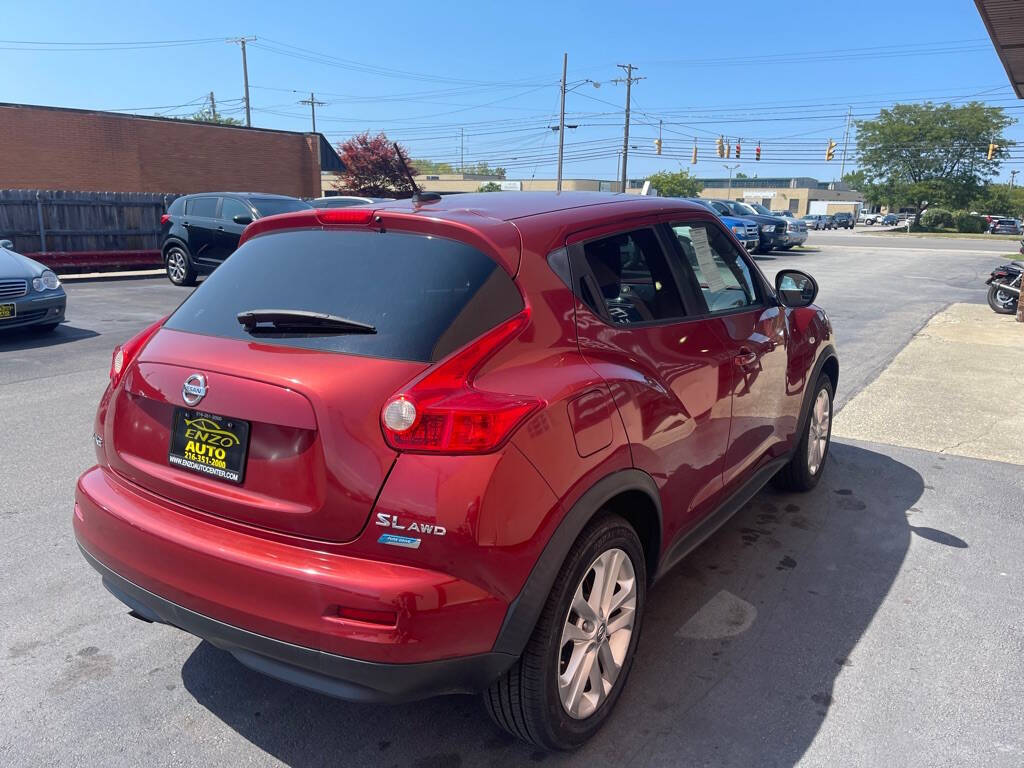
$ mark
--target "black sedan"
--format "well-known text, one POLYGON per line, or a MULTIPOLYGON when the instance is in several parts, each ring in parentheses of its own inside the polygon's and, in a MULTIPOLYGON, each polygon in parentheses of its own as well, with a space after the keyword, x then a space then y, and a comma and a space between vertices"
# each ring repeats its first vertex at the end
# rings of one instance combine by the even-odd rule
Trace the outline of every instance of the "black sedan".
POLYGON ((42 264, 12 251, 12 241, 0 239, 0 332, 10 328, 31 326, 43 331, 51 331, 65 320, 67 298, 57 275, 42 264))

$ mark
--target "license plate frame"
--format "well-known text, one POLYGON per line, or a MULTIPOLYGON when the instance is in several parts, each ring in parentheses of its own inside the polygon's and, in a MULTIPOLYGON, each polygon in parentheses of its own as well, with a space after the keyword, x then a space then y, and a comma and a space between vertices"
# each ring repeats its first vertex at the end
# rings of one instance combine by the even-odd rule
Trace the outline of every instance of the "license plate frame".
POLYGON ((250 422, 195 409, 190 409, 176 406, 172 415, 168 456, 168 462, 171 466, 220 481, 240 485, 244 482, 248 456, 249 439, 251 428, 250 422))

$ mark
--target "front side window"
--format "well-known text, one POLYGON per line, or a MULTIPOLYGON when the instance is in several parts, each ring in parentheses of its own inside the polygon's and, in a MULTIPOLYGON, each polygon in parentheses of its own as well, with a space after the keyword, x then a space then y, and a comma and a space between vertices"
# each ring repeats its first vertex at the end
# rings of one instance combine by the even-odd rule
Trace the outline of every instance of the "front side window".
POLYGON ((217 206, 219 198, 215 197, 198 197, 194 198, 189 198, 186 203, 186 207, 185 211, 186 215, 201 217, 212 218, 216 217, 217 206))
POLYGON ((232 222, 235 216, 243 216, 252 217, 252 213, 247 206, 238 200, 233 198, 224 198, 222 206, 222 213, 221 217, 232 222))
POLYGON ((703 223, 688 224, 673 224, 672 229, 696 278, 708 309, 712 312, 735 310, 758 303, 759 299, 755 284, 747 264, 725 235, 715 226, 703 223))
POLYGON ((685 313, 675 278, 653 229, 640 229, 606 237, 586 243, 583 247, 584 256, 599 292, 593 301, 602 301, 612 322, 621 325, 672 319, 683 317, 685 313))

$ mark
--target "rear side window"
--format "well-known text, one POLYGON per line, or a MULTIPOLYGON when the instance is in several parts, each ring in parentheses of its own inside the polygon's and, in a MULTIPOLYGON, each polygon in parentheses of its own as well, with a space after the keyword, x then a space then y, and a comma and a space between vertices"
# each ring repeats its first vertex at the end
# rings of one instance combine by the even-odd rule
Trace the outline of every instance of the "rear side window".
POLYGON ((216 217, 217 207, 219 198, 215 197, 196 197, 187 199, 185 211, 186 215, 212 218, 216 217))
POLYGON ((172 201, 167 209, 167 213, 171 215, 179 215, 183 214, 184 210, 185 198, 179 197, 172 201))
POLYGON ((303 230, 256 237, 237 250, 181 305, 164 326, 169 329, 277 345, 424 362, 437 361, 523 309, 523 301, 510 276, 488 256, 468 245, 449 239, 396 232, 303 230), (258 309, 293 309, 328 313, 377 327, 376 334, 249 335, 236 319, 239 312, 258 309))
POLYGON ((678 318, 685 314, 674 276, 653 230, 641 229, 588 242, 583 247, 584 255, 611 320, 617 324, 630 324, 678 318))
POLYGON ((715 225, 695 224, 673 224, 672 229, 677 238, 688 263, 695 275, 709 312, 733 310, 758 303, 756 288, 748 266, 726 236, 715 225))
POLYGON ((310 209, 312 206, 302 200, 285 198, 250 198, 250 202, 261 216, 267 216, 310 209))

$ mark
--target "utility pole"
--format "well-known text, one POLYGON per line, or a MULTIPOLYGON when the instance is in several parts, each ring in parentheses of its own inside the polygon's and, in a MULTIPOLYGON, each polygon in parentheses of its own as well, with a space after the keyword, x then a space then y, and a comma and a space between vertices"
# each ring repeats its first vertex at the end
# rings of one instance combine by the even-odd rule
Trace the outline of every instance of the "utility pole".
POLYGON ((246 117, 246 126, 251 128, 251 116, 249 86, 247 68, 246 47, 246 43, 257 39, 255 36, 251 37, 244 37, 234 38, 227 42, 240 44, 242 56, 244 87, 244 97, 246 117))
POLYGON ((612 82, 617 83, 625 82, 626 86, 626 96, 625 113, 624 132, 621 169, 621 192, 625 194, 627 186, 627 169, 629 142, 630 108, 631 96, 631 83, 637 81, 644 79, 643 77, 633 77, 633 71, 635 68, 632 64, 620 65, 616 65, 625 71, 627 77, 614 79, 612 82))
POLYGON ((727 169, 729 173, 728 182, 727 198, 731 199, 731 191, 732 175, 734 170, 738 169, 741 165, 739 162, 733 165, 723 164, 723 167, 727 169))
POLYGON ((460 173, 465 174, 464 157, 464 128, 460 128, 460 173))
POLYGON ((309 105, 311 109, 312 129, 312 133, 316 133, 315 108, 318 105, 322 106, 326 103, 315 99, 314 93, 311 90, 309 99, 300 100, 299 104, 309 105))
POLYGON ((214 92, 211 90, 209 94, 209 98, 212 117, 214 123, 218 122, 217 117, 215 101, 214 92))
POLYGON ((567 52, 563 54, 563 70, 561 83, 560 102, 559 137, 556 188, 557 193, 561 191, 562 187, 563 159, 565 124, 565 108, 567 65, 567 52))
POLYGON ((1011 170, 1010 173, 1009 188, 1011 189, 1014 187, 1015 177, 1020 171, 1018 170, 1011 170))
POLYGON ((852 107, 848 107, 848 111, 845 131, 843 143, 843 150, 841 162, 840 182, 845 174, 845 164, 847 156, 847 149, 852 113, 852 107))

